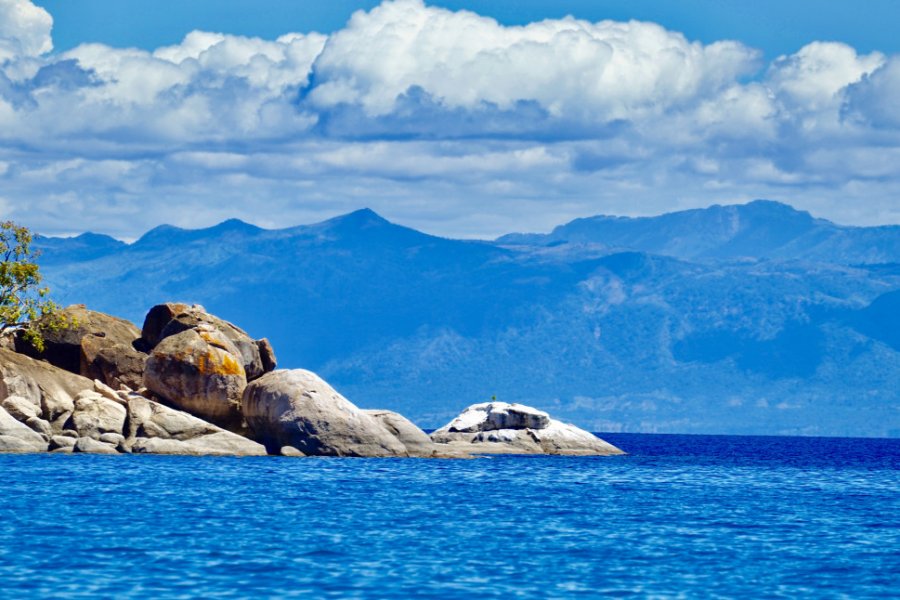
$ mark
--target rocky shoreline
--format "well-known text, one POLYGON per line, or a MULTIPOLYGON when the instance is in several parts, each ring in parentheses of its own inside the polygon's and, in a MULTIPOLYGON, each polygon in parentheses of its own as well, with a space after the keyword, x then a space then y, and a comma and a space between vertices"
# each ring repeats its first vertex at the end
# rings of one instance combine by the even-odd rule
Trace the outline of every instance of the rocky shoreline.
POLYGON ((213 315, 198 305, 167 303, 151 308, 141 330, 129 322, 76 304, 60 311, 68 326, 44 331, 44 347, 39 349, 18 332, 0 340, 0 452, 24 452, 254 456, 273 455, 294 456, 464 458, 482 454, 614 455, 622 451, 587 432, 550 418, 548 414, 526 406, 496 402, 473 405, 430 436, 397 412, 359 409, 310 370, 278 370, 274 349, 266 339, 255 340, 236 326, 213 315))

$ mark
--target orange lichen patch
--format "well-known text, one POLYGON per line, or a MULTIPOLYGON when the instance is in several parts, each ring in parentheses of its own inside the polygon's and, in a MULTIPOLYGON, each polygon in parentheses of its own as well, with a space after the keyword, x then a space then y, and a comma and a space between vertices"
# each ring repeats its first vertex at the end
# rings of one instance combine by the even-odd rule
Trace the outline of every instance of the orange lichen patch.
POLYGON ((229 352, 221 351, 211 352, 198 356, 197 368, 199 372, 205 375, 246 376, 245 371, 241 363, 234 358, 229 352))
POLYGON ((199 373, 203 375, 213 375, 246 377, 246 373, 240 361, 224 350, 215 347, 204 351, 193 349, 186 352, 160 353, 152 353, 157 360, 180 364, 184 367, 193 367, 199 373))

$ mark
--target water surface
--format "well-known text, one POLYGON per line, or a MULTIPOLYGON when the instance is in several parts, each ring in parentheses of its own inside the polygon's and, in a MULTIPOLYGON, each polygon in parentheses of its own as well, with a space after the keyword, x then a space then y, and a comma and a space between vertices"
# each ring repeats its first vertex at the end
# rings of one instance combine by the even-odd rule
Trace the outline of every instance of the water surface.
POLYGON ((5 598, 42 597, 192 598, 197 597, 537 598, 642 597, 885 597, 900 593, 900 440, 872 440, 607 434, 602 437, 630 452, 629 456, 600 458, 498 457, 474 460, 218 458, 144 456, 0 455, 0 585, 5 598))

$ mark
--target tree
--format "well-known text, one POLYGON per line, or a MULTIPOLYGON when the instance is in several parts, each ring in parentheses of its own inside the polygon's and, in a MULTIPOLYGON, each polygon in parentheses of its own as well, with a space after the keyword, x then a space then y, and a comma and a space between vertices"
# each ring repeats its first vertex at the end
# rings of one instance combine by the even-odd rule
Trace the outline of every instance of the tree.
POLYGON ((10 221, 0 223, 0 336, 12 330, 21 330, 24 337, 38 350, 43 350, 43 340, 42 331, 59 328, 62 324, 56 314, 58 306, 47 298, 48 288, 40 286, 42 278, 35 260, 40 254, 31 250, 33 235, 28 229, 10 221))

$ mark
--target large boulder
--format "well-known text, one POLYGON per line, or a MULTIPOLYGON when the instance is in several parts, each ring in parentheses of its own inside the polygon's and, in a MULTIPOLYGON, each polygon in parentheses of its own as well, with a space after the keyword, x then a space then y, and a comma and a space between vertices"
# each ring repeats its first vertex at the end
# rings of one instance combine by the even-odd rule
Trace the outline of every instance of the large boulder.
POLYGON ((242 421, 240 405, 247 380, 239 352, 232 342, 214 327, 208 324, 201 324, 195 327, 165 338, 153 349, 146 363, 143 380, 144 386, 176 408, 183 410, 231 430, 240 430, 242 421))
POLYGON ((42 418, 42 413, 40 403, 34 403, 31 399, 16 395, 12 395, 0 400, 0 407, 4 408, 7 412, 17 420, 21 422, 25 422, 33 418, 42 418))
POLYGON ((142 343, 149 349, 155 347, 162 339, 162 332, 169 323, 179 314, 186 312, 192 308, 202 308, 196 305, 193 306, 185 303, 164 303, 153 307, 149 310, 145 318, 141 332, 142 343))
POLYGON ((133 324, 128 321, 99 312, 90 310, 83 305, 72 305, 61 310, 54 316, 61 324, 57 327, 48 326, 48 320, 40 320, 35 324, 41 332, 44 342, 44 348, 39 351, 21 332, 16 338, 16 351, 38 359, 45 360, 53 365, 73 373, 81 374, 82 356, 82 340, 87 336, 98 338, 107 346, 121 344, 129 347, 142 336, 140 330, 133 324))
POLYGON ((547 427, 551 420, 547 413, 521 404, 497 402, 474 404, 465 410, 445 427, 450 433, 469 433, 510 429, 518 430, 525 429, 541 429, 547 427))
POLYGON ((621 450, 588 432, 553 419, 545 412, 523 405, 500 402, 489 402, 470 406, 448 424, 432 433, 431 439, 436 443, 439 453, 452 454, 457 453, 480 454, 484 453, 503 454, 542 454, 587 456, 624 454, 621 450))
POLYGON ((124 428, 127 412, 122 403, 114 401, 95 391, 87 390, 77 395, 74 401, 74 409, 71 419, 71 426, 80 436, 99 440, 104 433, 122 434, 124 428))
POLYGON ((49 422, 54 432, 58 433, 64 429, 75 409, 74 398, 80 393, 94 388, 93 382, 87 379, 51 365, 8 350, 0 349, 0 401, 20 418, 26 420, 33 416, 49 422))
POLYGON ((106 338, 94 335, 87 335, 81 341, 81 375, 91 379, 99 380, 115 389, 127 388, 134 390, 138 389, 142 386, 144 370, 147 354, 136 350, 132 344, 112 343, 106 338))
POLYGON ((4 408, 0 407, 0 452, 42 452, 48 450, 49 443, 47 439, 10 415, 4 408))
POLYGON ((247 386, 242 403, 243 414, 250 431, 275 455, 282 447, 291 446, 306 455, 374 457, 395 456, 409 456, 407 449, 400 440, 383 426, 379 420, 356 407, 315 374, 305 370, 281 370, 268 373, 247 386))
POLYGON ((238 351, 247 379, 252 380, 275 368, 276 361, 271 345, 265 340, 255 340, 238 327, 205 311, 202 306, 177 303, 168 303, 153 307, 147 314, 142 332, 142 338, 147 346, 154 347, 167 338, 202 325, 210 326, 228 339, 238 351))
POLYGON ((265 447, 244 437, 222 429, 184 412, 170 408, 136 394, 130 394, 128 400, 128 421, 126 427, 126 448, 133 453, 254 456, 266 455, 265 447))
POLYGON ((405 417, 398 413, 392 411, 379 409, 364 409, 363 412, 374 418, 398 440, 406 449, 409 456, 420 457, 433 457, 436 450, 435 444, 425 432, 405 417))

